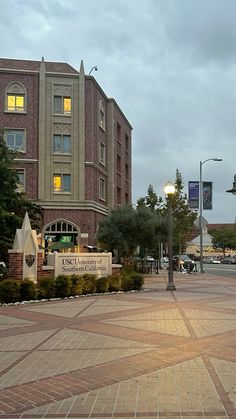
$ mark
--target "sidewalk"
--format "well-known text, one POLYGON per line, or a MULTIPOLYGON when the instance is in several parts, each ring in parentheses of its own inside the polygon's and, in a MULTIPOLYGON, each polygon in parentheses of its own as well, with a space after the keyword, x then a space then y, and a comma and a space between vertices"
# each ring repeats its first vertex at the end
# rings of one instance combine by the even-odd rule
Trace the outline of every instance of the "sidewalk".
POLYGON ((16 306, 0 306, 0 418, 41 418, 92 418, 96 419, 115 418, 128 418, 151 419, 155 418, 188 419, 236 418, 236 279, 203 274, 174 274, 174 281, 177 289, 173 292, 166 291, 167 271, 162 270, 161 274, 145 277, 145 292, 96 296, 16 306))

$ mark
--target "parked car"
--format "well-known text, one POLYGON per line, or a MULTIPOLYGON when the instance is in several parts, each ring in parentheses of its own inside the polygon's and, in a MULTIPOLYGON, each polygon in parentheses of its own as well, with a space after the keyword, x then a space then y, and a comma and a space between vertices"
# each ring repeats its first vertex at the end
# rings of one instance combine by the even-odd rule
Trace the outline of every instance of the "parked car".
POLYGON ((191 259, 185 254, 181 254, 183 255, 175 255, 173 258, 173 270, 185 270, 188 272, 192 272, 195 268, 195 262, 191 259))
POLYGON ((236 264, 236 258, 234 257, 228 256, 224 258, 223 257, 222 264, 236 264))
POLYGON ((216 264, 220 264, 221 262, 220 260, 215 258, 211 256, 208 256, 203 259, 203 263, 216 264))

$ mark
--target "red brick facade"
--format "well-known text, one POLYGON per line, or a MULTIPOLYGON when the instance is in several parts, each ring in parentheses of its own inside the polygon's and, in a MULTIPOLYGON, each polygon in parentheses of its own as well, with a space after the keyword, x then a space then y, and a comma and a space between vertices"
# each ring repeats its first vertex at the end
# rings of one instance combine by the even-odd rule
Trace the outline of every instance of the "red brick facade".
POLYGON ((85 244, 95 245, 97 227, 112 208, 131 203, 131 126, 114 99, 109 99, 93 77, 85 75, 82 64, 79 72, 66 63, 56 63, 48 62, 0 59, 0 128, 11 129, 24 129, 26 133, 26 151, 19 153, 14 163, 16 169, 22 169, 25 173, 25 191, 28 196, 36 201, 44 210, 43 233, 47 225, 61 219, 73 223, 78 227, 78 236, 81 246, 85 244), (25 88, 26 112, 7 112, 4 104, 8 85, 14 82, 18 83, 25 88), (54 193, 53 177, 55 172, 60 174, 60 169, 67 173, 71 170, 72 193, 59 195, 54 193), (71 134, 71 153, 55 153, 53 147, 53 135, 59 132, 65 132, 71 134), (54 100, 57 95, 71 96, 72 109, 71 116, 54 114, 54 100), (101 180, 105 182, 105 194, 101 197, 101 180), (101 144, 104 149, 104 160, 101 162, 101 144), (104 120, 101 124, 101 103, 104 113, 104 120), (42 152, 42 145, 46 149, 42 152), (81 154, 85 160, 81 161, 81 154), (81 186, 81 177, 84 182, 81 186))

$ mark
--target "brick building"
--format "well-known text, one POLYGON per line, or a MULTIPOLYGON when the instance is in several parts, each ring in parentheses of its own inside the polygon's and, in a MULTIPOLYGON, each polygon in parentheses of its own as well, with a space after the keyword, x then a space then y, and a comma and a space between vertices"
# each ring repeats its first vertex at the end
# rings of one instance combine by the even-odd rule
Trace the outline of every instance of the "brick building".
POLYGON ((14 161, 19 180, 18 187, 43 208, 44 220, 42 235, 44 245, 48 245, 51 241, 71 241, 75 244, 86 245, 94 245, 96 232, 100 221, 107 215, 110 209, 131 203, 131 139, 132 127, 114 99, 108 98, 93 77, 84 73, 83 61, 79 72, 66 63, 53 62, 6 59, 0 59, 0 128, 4 128, 6 144, 18 153, 14 161))

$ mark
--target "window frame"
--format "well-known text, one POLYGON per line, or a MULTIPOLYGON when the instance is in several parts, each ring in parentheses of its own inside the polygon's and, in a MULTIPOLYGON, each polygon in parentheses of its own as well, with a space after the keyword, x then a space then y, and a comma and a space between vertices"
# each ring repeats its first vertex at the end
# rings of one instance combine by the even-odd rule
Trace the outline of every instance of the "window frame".
POLYGON ((104 132, 106 129, 106 113, 104 101, 102 98, 99 102, 99 126, 104 132))
POLYGON ((53 134, 53 145, 52 143, 53 154, 59 154, 70 155, 71 153, 71 135, 69 134, 53 134), (69 151, 65 151, 64 148, 65 141, 64 143, 65 137, 69 137, 70 141, 70 149, 69 151), (54 147, 54 143, 55 137, 60 137, 60 150, 55 150, 54 147))
POLYGON ((13 150, 13 151, 21 153, 25 153, 26 151, 26 129, 18 128, 6 128, 4 134, 5 142, 9 150, 13 150), (16 141, 16 137, 15 137, 17 133, 22 133, 22 148, 18 149, 15 145, 16 141), (12 147, 9 145, 8 144, 7 140, 8 134, 10 134, 14 135, 14 146, 12 147))
POLYGON ((106 201, 106 179, 103 177, 99 177, 99 199, 105 201, 106 201))
POLYGON ((53 193, 58 194, 71 194, 71 184, 72 186, 71 178, 71 174, 67 173, 54 173, 53 176, 53 193), (70 190, 65 190, 64 177, 66 176, 70 177, 70 190), (56 190, 55 187, 55 179, 56 177, 60 178, 60 190, 56 190))
POLYGON ((72 114, 72 97, 70 96, 54 94, 53 97, 53 114, 56 115, 71 116, 72 114), (55 98, 59 98, 61 99, 60 108, 60 112, 56 112, 58 111, 54 109, 57 107, 55 105, 55 98), (65 112, 65 100, 67 100, 70 99, 70 111, 65 112))
POLYGON ((19 181, 20 182, 16 182, 17 187, 16 189, 17 193, 23 193, 25 192, 26 178, 26 173, 25 169, 20 168, 16 168, 15 170, 18 177, 19 177, 19 173, 22 174, 23 174, 23 181, 22 183, 19 178, 19 181))
POLYGON ((26 91, 25 87, 21 83, 17 81, 13 81, 6 87, 5 92, 5 104, 4 111, 8 113, 21 114, 25 114, 27 110, 27 98, 26 91), (17 105, 17 98, 23 98, 23 106, 17 105), (10 106, 9 105, 9 99, 10 97, 14 98, 14 105, 10 106))
POLYGON ((100 140, 99 145, 99 163, 103 164, 105 167, 106 163, 106 145, 102 142, 100 140))

